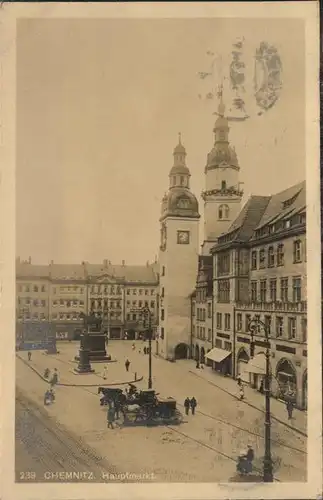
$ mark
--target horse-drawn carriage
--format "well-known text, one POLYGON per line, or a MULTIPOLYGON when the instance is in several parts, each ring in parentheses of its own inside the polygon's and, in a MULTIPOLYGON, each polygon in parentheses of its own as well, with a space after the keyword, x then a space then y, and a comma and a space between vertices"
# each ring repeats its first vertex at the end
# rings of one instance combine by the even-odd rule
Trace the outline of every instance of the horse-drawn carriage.
POLYGON ((172 398, 162 398, 152 389, 138 391, 136 387, 131 384, 128 394, 123 393, 122 389, 100 387, 98 392, 103 394, 100 400, 100 405, 113 405, 116 409, 116 413, 119 417, 117 420, 126 425, 139 423, 155 425, 162 424, 178 424, 182 419, 181 413, 176 409, 176 401, 172 398))

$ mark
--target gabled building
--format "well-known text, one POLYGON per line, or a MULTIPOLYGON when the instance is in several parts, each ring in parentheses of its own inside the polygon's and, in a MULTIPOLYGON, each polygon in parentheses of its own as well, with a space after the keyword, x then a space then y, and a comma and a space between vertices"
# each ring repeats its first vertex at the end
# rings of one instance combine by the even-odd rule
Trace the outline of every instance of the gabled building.
POLYGON ((216 245, 212 248, 214 280, 213 285, 213 297, 215 350, 209 354, 216 370, 225 365, 225 372, 236 378, 238 374, 257 389, 260 385, 265 371, 264 352, 265 343, 263 329, 259 328, 254 337, 255 352, 251 360, 249 322, 254 316, 263 322, 270 333, 271 351, 271 367, 273 376, 272 391, 276 397, 284 399, 287 393, 294 398, 299 407, 306 408, 307 394, 307 353, 306 284, 306 212, 305 181, 272 196, 265 197, 252 196, 225 234, 220 236, 216 245), (219 348, 229 354, 221 359, 219 348))

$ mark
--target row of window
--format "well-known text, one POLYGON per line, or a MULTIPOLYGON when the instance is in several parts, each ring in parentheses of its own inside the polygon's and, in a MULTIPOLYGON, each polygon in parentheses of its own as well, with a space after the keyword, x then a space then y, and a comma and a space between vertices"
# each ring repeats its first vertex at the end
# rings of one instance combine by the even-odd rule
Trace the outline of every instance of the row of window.
POLYGON ((24 304, 28 306, 32 305, 35 307, 46 307, 46 300, 40 299, 34 299, 26 298, 24 299, 18 298, 18 305, 24 305, 24 304))
MULTIPOLYGON (((264 316, 264 322, 268 331, 273 334, 278 338, 283 337, 287 325, 287 338, 291 340, 296 339, 297 335, 297 321, 296 317, 291 317, 285 318, 282 316, 275 316, 275 325, 271 315, 264 316)), ((243 317, 242 313, 237 313, 236 320, 236 331, 241 332, 250 333, 249 326, 251 319, 251 314, 245 314, 245 321, 243 326, 243 317)), ((222 320, 223 318, 223 313, 216 313, 216 327, 218 330, 222 330, 224 326, 224 330, 231 331, 231 316, 228 312, 224 314, 224 325, 222 320)), ((307 342, 307 319, 303 316, 301 319, 301 342, 307 342)), ((263 333, 260 324, 257 333, 259 334, 263 333)), ((256 315, 256 318, 260 319, 260 315, 256 315)))
MULTIPOLYGON (((263 249, 257 250, 253 250, 251 253, 251 269, 253 270, 260 269, 268 267, 283 266, 284 264, 284 244, 280 243, 275 248, 273 245, 268 247, 267 252, 263 249)), ((303 258, 303 251, 302 244, 301 240, 297 240, 293 242, 293 262, 298 263, 302 262, 303 258)), ((306 250, 304 247, 304 253, 306 257, 306 250)), ((304 246, 305 248, 305 241, 304 246)))
POLYGON ((230 302, 230 281, 228 280, 219 280, 217 286, 218 297, 217 298, 218 302, 222 303, 226 303, 230 302))
POLYGON ((127 289, 127 295, 131 295, 129 294, 136 295, 146 295, 146 296, 150 294, 150 295, 154 295, 155 294, 155 290, 153 289, 147 290, 149 289, 142 289, 130 288, 132 289, 127 289))
POLYGON ((23 292, 30 293, 31 291, 36 293, 41 292, 43 293, 47 291, 46 287, 43 284, 42 286, 34 285, 26 284, 28 285, 19 285, 18 288, 18 292, 21 293, 25 293, 23 292))
MULTIPOLYGON (((126 317, 127 321, 142 321, 142 316, 141 314, 133 313, 132 314, 128 313, 127 313, 126 317)), ((153 317, 153 313, 152 312, 151 317, 153 317)))
POLYGON ((196 291, 196 301, 199 302, 205 302, 207 296, 207 292, 206 288, 201 288, 196 291))
MULTIPOLYGON (((231 351, 232 351, 232 343, 227 341, 224 341, 224 347, 223 345, 224 350, 231 351)), ((217 338, 215 340, 215 347, 222 349, 222 340, 217 338)))
MULTIPOLYGON (((192 328, 192 332, 194 336, 196 332, 196 336, 198 339, 205 340, 206 338, 206 328, 204 327, 196 326, 196 331, 195 333, 195 328, 193 324, 192 328)), ((212 331, 209 327, 207 330, 207 339, 210 343, 212 340, 212 331)))
MULTIPOLYGON (((278 298, 277 289, 277 280, 277 278, 269 279, 269 298, 267 287, 268 280, 264 279, 259 281, 251 281, 250 298, 252 302, 256 302, 260 300, 260 302, 268 302, 268 298, 270 302, 276 302, 278 298)), ((279 295, 279 299, 283 302, 288 302, 291 297, 292 302, 300 302, 302 299, 302 286, 301 277, 292 277, 292 297, 289 296, 289 278, 280 278, 279 284, 280 286, 279 295)))
POLYGON ((98 300, 91 300, 91 309, 111 309, 115 308, 119 309, 123 306, 121 306, 121 301, 117 300, 118 301, 109 301, 109 302, 106 300, 101 301, 100 299, 98 300))
MULTIPOLYGON (((284 230, 289 229, 294 226, 306 223, 306 213, 296 214, 289 219, 284 220, 280 220, 272 224, 263 227, 256 231, 256 238, 263 237, 284 230)), ((285 209, 288 205, 286 203, 285 209)))
POLYGON ((61 299, 59 300, 54 300, 52 303, 53 307, 69 307, 84 307, 84 301, 82 300, 67 300, 61 299))
MULTIPOLYGON (((118 295, 122 295, 122 290, 121 286, 117 285, 106 286, 100 285, 92 285, 90 288, 90 293, 93 294, 118 295)), ((39 293, 39 292, 43 293, 47 291, 47 287, 44 285, 41 286, 37 285, 25 284, 27 285, 18 285, 18 292, 21 293, 31 293, 29 292, 39 293)), ((53 294, 71 292, 82 294, 85 292, 85 288, 76 286, 63 286, 59 287, 52 287, 53 294)), ((132 288, 127 290, 127 295, 133 294, 134 295, 154 295, 155 292, 154 289, 140 289, 132 288)))
POLYGON ((113 285, 109 286, 99 285, 92 285, 90 288, 90 293, 93 294, 115 295, 120 295, 122 294, 122 290, 120 285, 115 286, 113 285))
POLYGON ((28 313, 25 315, 21 314, 21 312, 18 316, 18 319, 21 320, 46 320, 46 316, 45 313, 36 313, 36 312, 31 315, 32 314, 28 313))
MULTIPOLYGON (((145 307, 149 307, 149 302, 147 301, 143 301, 139 300, 137 306, 137 301, 129 301, 128 299, 127 303, 127 307, 138 307, 140 308, 145 307)), ((155 306, 155 302, 154 301, 150 301, 150 308, 154 309, 155 306)))
MULTIPOLYGON (((206 319, 206 309, 197 307, 196 310, 196 319, 199 321, 205 321, 206 319)), ((212 318, 212 305, 213 304, 209 303, 207 305, 207 316, 208 318, 212 318)), ((195 315, 195 305, 193 305, 192 314, 194 317, 195 315)))
POLYGON ((223 314, 221 313, 217 313, 216 317, 216 321, 217 329, 221 329, 222 330, 223 325, 224 327, 224 330, 231 330, 231 316, 229 313, 225 313, 224 316, 224 325, 222 323, 222 318, 223 314))

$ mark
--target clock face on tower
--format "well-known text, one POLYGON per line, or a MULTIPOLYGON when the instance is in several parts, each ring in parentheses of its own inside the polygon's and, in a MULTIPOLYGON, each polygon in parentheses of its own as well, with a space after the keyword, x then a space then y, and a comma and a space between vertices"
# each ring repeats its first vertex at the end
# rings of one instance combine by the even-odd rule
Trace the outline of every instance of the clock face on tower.
POLYGON ((177 243, 180 244, 189 244, 189 235, 190 237, 189 231, 183 231, 179 230, 178 232, 177 230, 177 243))

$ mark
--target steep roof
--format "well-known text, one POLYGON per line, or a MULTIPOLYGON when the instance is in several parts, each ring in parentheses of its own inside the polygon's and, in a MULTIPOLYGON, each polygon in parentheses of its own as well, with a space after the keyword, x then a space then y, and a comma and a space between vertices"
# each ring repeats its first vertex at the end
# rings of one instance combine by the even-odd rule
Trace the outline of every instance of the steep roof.
POLYGON ((279 220, 298 212, 306 207, 306 182, 304 181, 285 190, 271 196, 268 206, 257 226, 255 229, 258 229, 275 220, 279 220))
POLYGON ((154 269, 153 265, 118 265, 108 264, 106 267, 102 264, 91 264, 87 263, 85 264, 88 275, 93 276, 97 276, 101 275, 105 273, 114 277, 118 279, 122 279, 127 282, 136 283, 145 282, 152 283, 156 283, 157 279, 154 269))
POLYGON ((49 276, 49 269, 48 265, 35 265, 28 262, 16 262, 16 273, 17 277, 32 278, 48 278, 49 276))
POLYGON ((72 280, 84 280, 89 276, 97 277, 103 274, 109 275, 117 279, 122 280, 128 283, 150 283, 154 286, 158 281, 158 263, 143 265, 134 265, 92 264, 88 263, 80 264, 61 264, 37 265, 22 261, 17 261, 16 266, 16 273, 17 277, 42 278, 72 280))
POLYGON ((54 263, 49 265, 50 278, 55 279, 64 279, 81 280, 85 279, 85 275, 86 277, 84 266, 81 264, 56 264, 54 263))
POLYGON ((251 196, 244 206, 240 213, 236 219, 231 225, 227 233, 235 232, 234 240, 248 241, 252 235, 255 228, 259 222, 265 211, 267 207, 270 200, 270 196, 251 196))
POLYGON ((238 216, 233 222, 226 233, 221 234, 217 243, 212 250, 220 249, 234 242, 246 242, 255 237, 256 231, 269 223, 284 219, 300 212, 306 207, 306 183, 303 181, 285 190, 270 196, 251 196, 242 209, 238 216))

